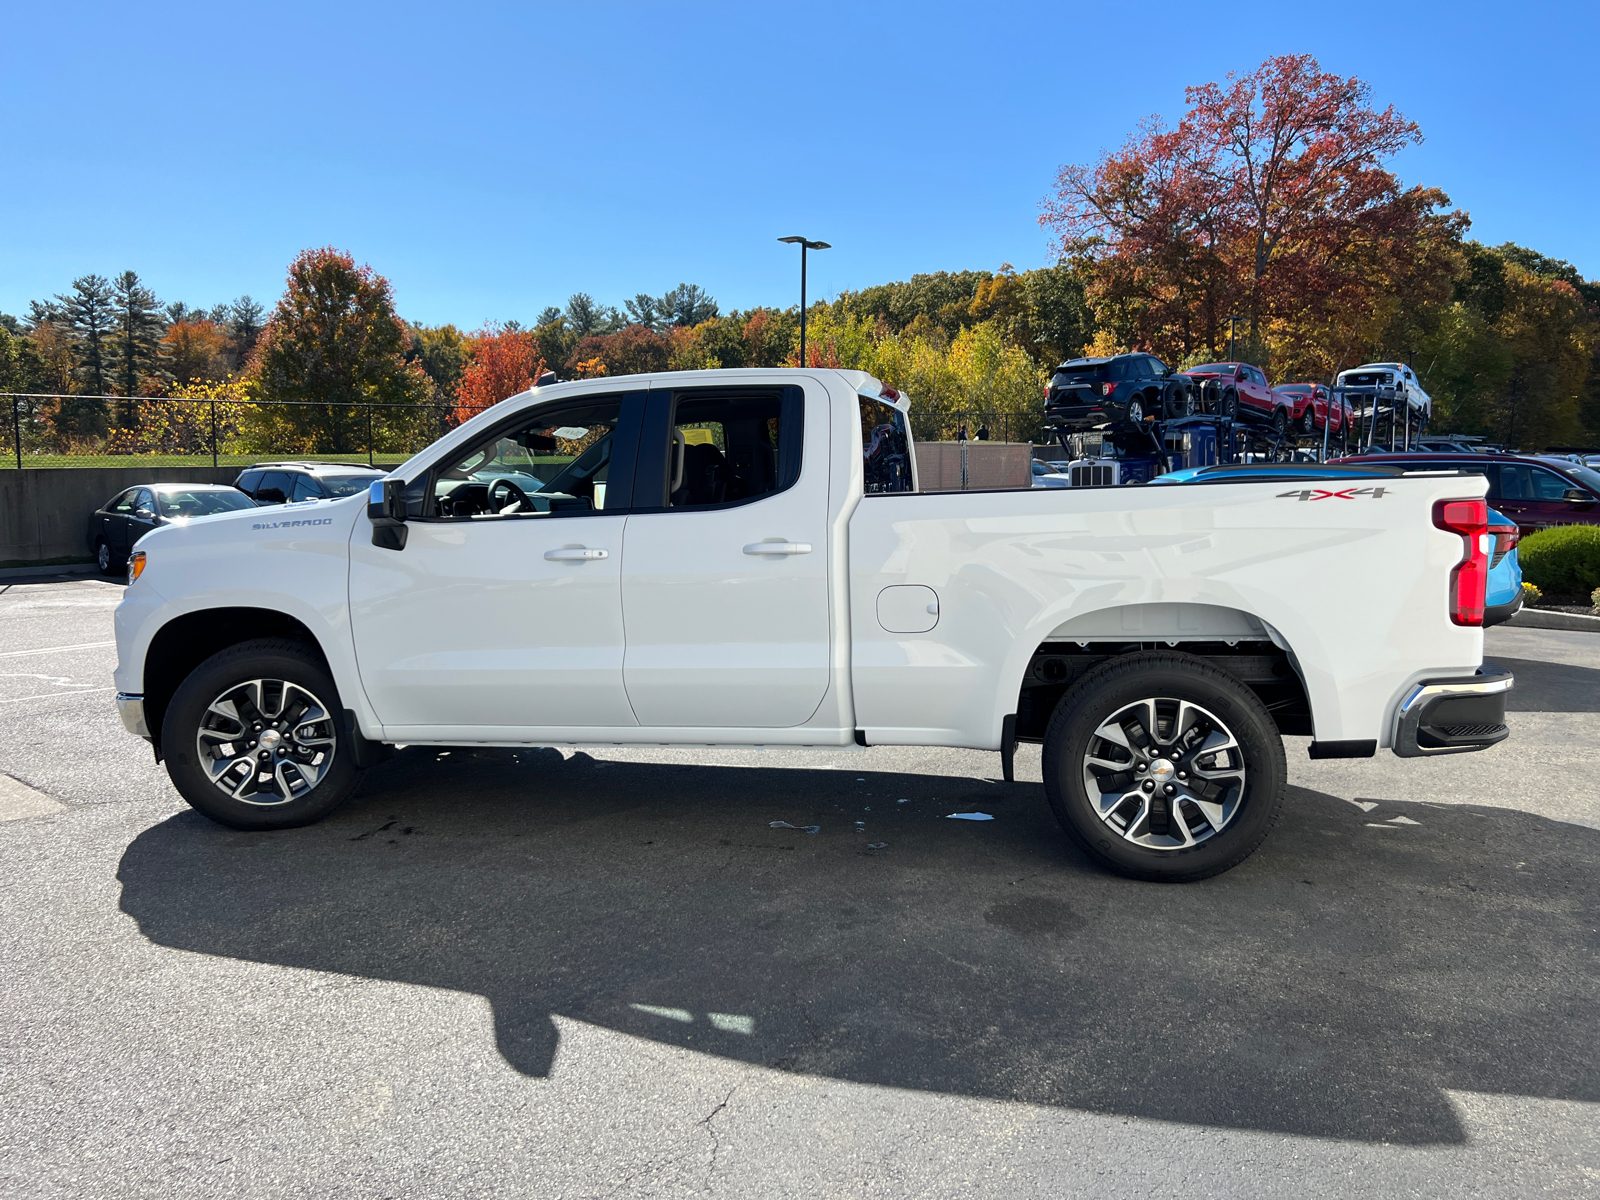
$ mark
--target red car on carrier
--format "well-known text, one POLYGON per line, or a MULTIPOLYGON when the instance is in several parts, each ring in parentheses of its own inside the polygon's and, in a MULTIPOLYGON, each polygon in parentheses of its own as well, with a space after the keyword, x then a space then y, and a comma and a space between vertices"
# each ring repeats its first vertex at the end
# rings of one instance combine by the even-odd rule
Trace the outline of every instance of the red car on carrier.
POLYGON ((1296 383, 1281 385, 1273 390, 1273 394, 1289 411, 1289 425, 1299 435, 1308 436, 1321 431, 1331 420, 1330 433, 1339 434, 1353 425, 1354 413, 1350 404, 1341 397, 1336 401, 1330 388, 1318 383, 1296 383))
POLYGON ((1246 363, 1223 362, 1200 365, 1183 371, 1183 375, 1193 383, 1206 411, 1257 424, 1269 424, 1281 436, 1289 432, 1290 410, 1284 400, 1276 397, 1262 369, 1246 363))

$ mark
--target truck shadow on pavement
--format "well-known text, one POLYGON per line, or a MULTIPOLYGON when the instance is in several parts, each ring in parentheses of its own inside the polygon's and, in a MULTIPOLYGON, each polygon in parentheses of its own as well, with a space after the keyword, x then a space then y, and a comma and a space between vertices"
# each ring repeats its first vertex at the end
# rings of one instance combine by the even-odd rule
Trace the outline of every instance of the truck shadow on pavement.
POLYGON ((1516 684, 1506 698, 1506 710, 1516 712, 1600 712, 1600 670, 1556 662, 1510 658, 1495 656, 1493 662, 1512 670, 1516 684))
POLYGON ((121 859, 122 908, 155 943, 192 952, 479 993, 492 1004, 500 1053, 523 1074, 547 1076, 559 1046, 553 1014, 779 1070, 851 1081, 1222 1127, 1414 1144, 1465 1140, 1446 1089, 1600 1102, 1600 832, 1503 809, 1382 802, 1368 810, 1329 795, 1296 789, 1266 847, 1235 871, 1196 886, 1131 883, 1093 867, 1059 833, 1038 785, 860 771, 598 763, 584 753, 409 750, 370 774, 363 794, 320 826, 271 834, 236 834, 184 812, 139 835, 121 859), (988 823, 944 819, 970 809, 994 814, 988 823))

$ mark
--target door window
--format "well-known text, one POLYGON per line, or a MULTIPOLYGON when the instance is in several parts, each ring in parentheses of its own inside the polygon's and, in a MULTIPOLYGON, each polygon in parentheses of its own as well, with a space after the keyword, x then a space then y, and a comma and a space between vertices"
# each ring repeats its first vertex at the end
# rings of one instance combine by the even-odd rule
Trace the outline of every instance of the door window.
POLYGON ((313 476, 302 474, 295 478, 291 499, 295 502, 322 498, 323 492, 317 481, 313 476))
POLYGON ((623 402, 621 397, 604 397, 535 411, 524 424, 504 429, 443 466, 434 476, 432 487, 433 518, 447 520, 583 516, 627 507, 627 472, 618 438, 623 402), (621 492, 612 486, 614 479, 621 484, 621 492), (620 470, 613 471, 614 457, 620 470))
POLYGON ((1167 369, 1163 363, 1159 360, 1154 358, 1147 358, 1145 361, 1150 378, 1159 378, 1164 377, 1167 373, 1167 369))
POLYGON ((746 503, 789 488, 798 477, 801 459, 803 403, 801 389, 794 386, 744 389, 686 390, 670 394, 670 409, 653 397, 662 406, 652 418, 647 435, 661 448, 660 478, 646 479, 655 455, 642 455, 640 496, 662 495, 668 508, 702 508, 746 503))
POLYGON ((864 493, 869 494, 903 493, 913 491, 905 415, 901 410, 880 400, 861 397, 859 401, 864 468, 864 493))
POLYGON ((285 503, 292 489, 292 482, 289 472, 269 471, 263 474, 255 494, 256 499, 266 504, 285 503))
POLYGON ((131 515, 136 507, 136 501, 140 489, 134 488, 125 492, 114 500, 108 507, 111 512, 121 515, 131 515))
POLYGON ((1498 498, 1507 500, 1530 501, 1561 501, 1568 486, 1564 479, 1552 472, 1538 468, 1524 465, 1504 464, 1498 467, 1499 477, 1498 498))
POLYGON ((140 488, 137 493, 134 503, 134 516, 143 519, 153 518, 155 514, 155 502, 152 492, 146 488, 140 488))

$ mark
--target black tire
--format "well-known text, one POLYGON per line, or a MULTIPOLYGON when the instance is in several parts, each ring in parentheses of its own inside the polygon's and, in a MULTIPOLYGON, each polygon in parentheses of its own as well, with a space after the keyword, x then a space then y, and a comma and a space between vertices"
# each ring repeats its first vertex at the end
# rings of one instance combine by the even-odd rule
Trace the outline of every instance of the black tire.
POLYGON ((1220 407, 1220 415, 1230 420, 1238 421, 1239 413, 1237 391, 1228 388, 1223 394, 1220 407))
POLYGON ((98 538, 95 543, 96 565, 100 573, 110 575, 116 574, 119 568, 118 562, 109 545, 104 538, 98 538))
MULTIPOLYGON (((274 830, 306 825, 324 818, 349 796, 361 779, 349 734, 345 729, 337 689, 320 656, 301 642, 278 638, 253 640, 234 645, 205 660, 179 686, 168 705, 162 725, 162 747, 170 779, 184 799, 199 812, 222 825, 241 830, 274 830), (295 700, 288 699, 289 688, 279 689, 278 713, 290 712, 302 694, 309 694, 326 714, 326 727, 316 718, 312 735, 332 745, 331 759, 305 790, 281 798, 264 790, 255 793, 259 800, 234 799, 213 781, 208 764, 227 762, 230 768, 262 752, 248 738, 263 725, 249 721, 239 722, 248 749, 225 759, 220 752, 203 761, 199 748, 202 723, 214 701, 259 679, 293 685, 295 700)), ((304 783, 299 764, 292 757, 274 770, 282 778, 285 766, 304 783)), ((310 706, 293 713, 285 724, 301 721, 314 724, 310 706)), ((235 711, 250 715, 243 703, 231 699, 235 711)), ((298 746, 284 737, 283 746, 298 746)))
MULTIPOLYGON (((1189 882, 1213 876, 1238 864, 1261 845, 1280 816, 1286 780, 1285 751, 1274 721, 1254 693, 1232 676, 1198 658, 1177 652, 1144 652, 1117 658, 1087 673, 1065 693, 1055 709, 1044 738, 1043 775, 1050 805, 1067 833, 1095 859, 1125 876, 1157 882, 1189 882), (1104 796, 1091 797, 1085 775, 1112 781, 1110 796, 1139 777, 1132 771, 1118 775, 1094 773, 1086 761, 1092 748, 1106 755, 1117 749, 1096 732, 1149 697, 1161 705, 1179 700, 1200 708, 1204 714, 1187 723, 1179 737, 1218 724, 1237 749, 1213 742, 1211 735, 1186 751, 1168 741, 1176 755, 1148 759, 1158 772, 1147 779, 1170 778, 1180 790, 1174 799, 1142 798, 1143 781, 1112 809, 1104 810, 1104 796), (1197 783, 1199 768, 1187 784, 1174 772, 1196 767, 1196 759, 1206 760, 1224 776, 1238 775, 1237 788, 1215 793, 1213 784, 1197 783), (1179 812, 1179 821, 1168 811, 1162 820, 1187 832, 1188 840, 1170 847, 1142 844, 1131 839, 1145 822, 1145 838, 1178 841, 1179 835, 1160 832, 1156 819, 1162 803, 1179 812), (1224 798, 1214 830, 1194 799, 1202 790, 1224 798), (1117 827, 1118 808, 1143 802, 1147 807, 1122 828, 1117 827), (1218 752, 1240 757, 1238 771, 1219 766, 1218 752), (1200 816, 1199 830, 1187 823, 1200 816)), ((1143 761, 1131 750, 1130 768, 1143 761)))
POLYGON ((1174 381, 1168 384, 1162 393, 1162 406, 1164 419, 1172 420, 1192 414, 1192 401, 1189 396, 1188 390, 1182 383, 1174 381))
POLYGON ((1271 425, 1274 436, 1280 439, 1287 437, 1289 422, 1289 417, 1287 407, 1279 406, 1274 408, 1271 420, 1271 425))
POLYGON ((1314 407, 1309 403, 1300 421, 1300 430, 1304 436, 1313 436, 1316 430, 1314 407))
POLYGON ((1130 398, 1127 405, 1127 420, 1134 424, 1142 423, 1144 418, 1142 397, 1135 396, 1130 398))

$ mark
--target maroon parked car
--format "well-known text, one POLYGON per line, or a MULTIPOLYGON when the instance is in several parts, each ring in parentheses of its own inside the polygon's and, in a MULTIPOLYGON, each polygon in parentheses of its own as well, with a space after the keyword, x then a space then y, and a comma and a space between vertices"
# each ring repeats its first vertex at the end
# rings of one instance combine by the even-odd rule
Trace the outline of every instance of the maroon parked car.
POLYGON ((1568 461, 1525 455, 1422 452, 1383 452, 1379 451, 1335 460, 1350 463, 1396 465, 1416 470, 1463 470, 1485 475, 1489 481, 1488 501, 1490 506, 1514 520, 1523 536, 1555 525, 1600 524, 1600 471, 1568 461))

